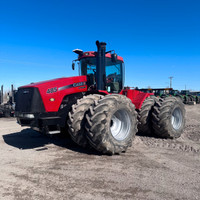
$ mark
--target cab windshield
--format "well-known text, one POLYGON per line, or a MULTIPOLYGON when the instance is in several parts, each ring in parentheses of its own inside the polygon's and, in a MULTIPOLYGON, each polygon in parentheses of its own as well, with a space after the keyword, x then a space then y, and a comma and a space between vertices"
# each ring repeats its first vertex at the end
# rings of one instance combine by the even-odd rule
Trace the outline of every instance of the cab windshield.
MULTIPOLYGON (((123 76, 122 78, 123 62, 121 61, 113 62, 112 63, 111 58, 106 58, 106 69, 105 67, 106 73, 106 88, 109 93, 118 93, 122 90, 123 86, 123 76)), ((91 58, 85 58, 81 59, 80 64, 80 69, 81 75, 87 75, 89 84, 89 86, 95 86, 96 84, 96 60, 95 56, 94 58, 89 57, 91 58)))

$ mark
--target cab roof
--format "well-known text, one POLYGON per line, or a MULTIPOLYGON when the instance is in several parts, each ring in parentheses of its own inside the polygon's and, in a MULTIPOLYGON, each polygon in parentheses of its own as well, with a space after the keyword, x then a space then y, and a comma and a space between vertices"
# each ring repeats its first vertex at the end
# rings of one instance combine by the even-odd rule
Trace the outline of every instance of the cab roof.
MULTIPOLYGON (((79 55, 78 60, 81 60, 83 58, 92 57, 96 57, 97 53, 98 52, 92 51, 86 51, 88 52, 83 52, 83 54, 81 55, 79 55)), ((121 56, 117 56, 117 60, 124 62, 123 58, 121 56)), ((109 53, 107 53, 106 56, 107 58, 111 58, 111 54, 109 53)))

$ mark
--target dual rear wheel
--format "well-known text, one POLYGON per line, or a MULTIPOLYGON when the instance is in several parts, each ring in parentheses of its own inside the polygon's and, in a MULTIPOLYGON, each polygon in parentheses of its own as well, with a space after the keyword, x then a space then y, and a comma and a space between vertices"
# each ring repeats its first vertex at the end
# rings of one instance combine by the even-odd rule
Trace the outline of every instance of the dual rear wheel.
POLYGON ((132 141, 137 131, 137 115, 134 104, 132 104, 131 100, 124 96, 120 95, 108 95, 104 96, 98 95, 88 95, 82 99, 77 102, 77 104, 73 105, 72 110, 69 114, 69 118, 68 122, 69 132, 71 136, 73 141, 83 147, 90 145, 98 151, 105 154, 118 154, 126 151, 128 147, 132 145, 132 141))
POLYGON ((176 138, 180 137, 182 133, 185 126, 185 111, 183 102, 178 98, 176 97, 156 98, 153 96, 146 98, 142 105, 141 109, 138 110, 138 118, 139 122, 138 129, 139 132, 146 135, 146 134, 150 135, 155 134, 160 137, 165 138, 176 138))

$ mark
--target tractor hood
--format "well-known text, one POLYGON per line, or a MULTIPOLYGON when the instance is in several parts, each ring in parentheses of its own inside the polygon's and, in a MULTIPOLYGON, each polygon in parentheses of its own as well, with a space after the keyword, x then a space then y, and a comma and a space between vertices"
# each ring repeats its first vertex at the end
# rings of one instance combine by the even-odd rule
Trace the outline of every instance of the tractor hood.
POLYGON ((41 88, 46 87, 44 88, 48 87, 52 88, 53 87, 58 87, 58 89, 61 87, 65 86, 66 84, 69 85, 75 85, 77 83, 82 82, 86 82, 87 80, 86 76, 76 76, 74 77, 66 77, 60 78, 44 81, 33 83, 23 86, 20 87, 20 88, 35 87, 41 88))
POLYGON ((87 77, 85 76, 77 76, 75 77, 61 78, 50 80, 34 83, 20 87, 18 90, 19 97, 17 98, 23 100, 23 96, 25 98, 32 99, 34 95, 30 93, 37 93, 41 96, 41 100, 44 106, 46 112, 56 112, 58 111, 62 101, 65 96, 75 93, 85 92, 87 91, 87 87, 86 83, 87 81, 87 77))

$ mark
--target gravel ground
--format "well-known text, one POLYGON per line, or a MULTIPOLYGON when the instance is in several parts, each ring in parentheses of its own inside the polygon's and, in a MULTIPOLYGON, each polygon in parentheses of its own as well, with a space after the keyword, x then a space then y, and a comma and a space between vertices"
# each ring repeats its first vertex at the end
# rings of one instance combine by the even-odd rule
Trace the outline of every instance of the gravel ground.
POLYGON ((179 199, 200 200, 200 194, 200 104, 193 106, 186 106, 187 113, 187 121, 186 128, 182 136, 175 141, 143 136, 136 136, 133 145, 125 154, 113 156, 103 156, 93 151, 85 150, 76 146, 70 139, 59 136, 50 137, 44 136, 30 129, 22 128, 16 123, 15 119, 0 119, 0 199, 7 200, 20 200, 27 199, 31 200, 73 199, 118 199, 158 199, 175 200, 179 199))

